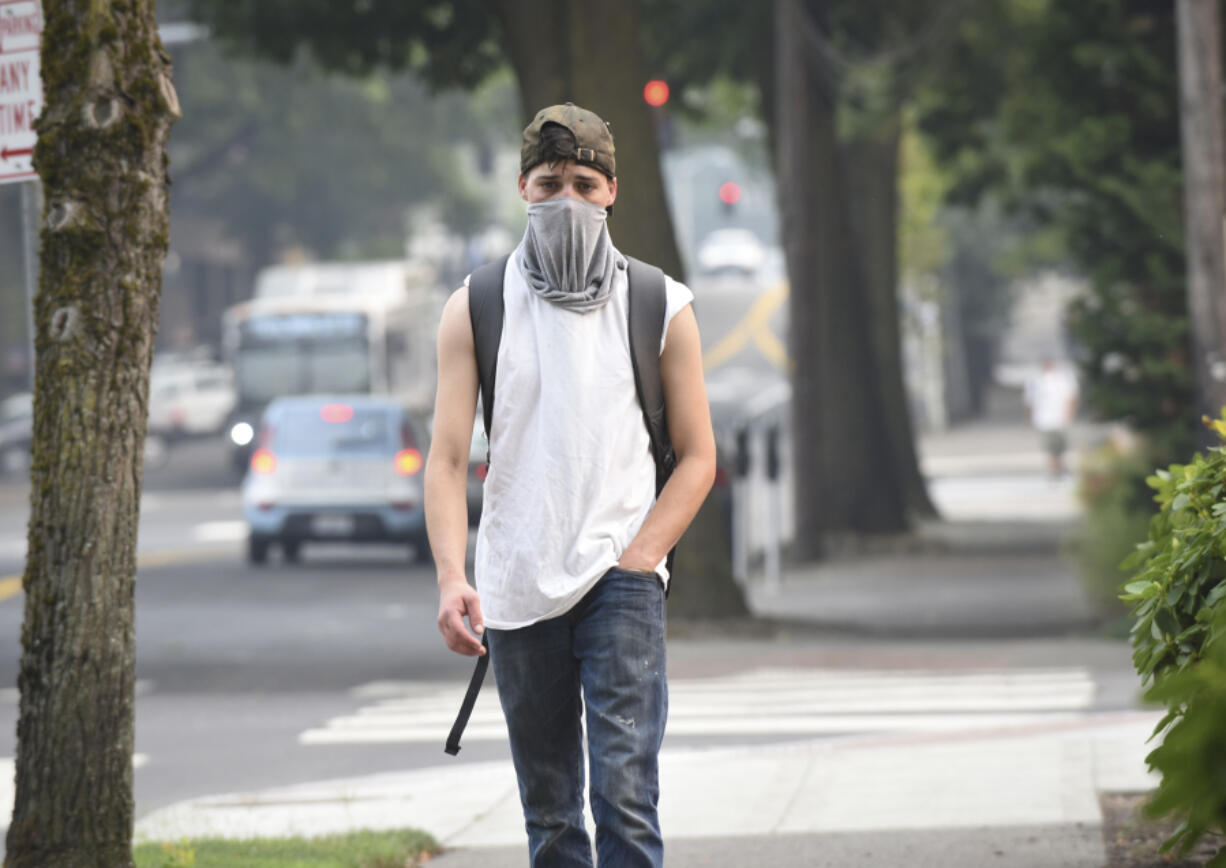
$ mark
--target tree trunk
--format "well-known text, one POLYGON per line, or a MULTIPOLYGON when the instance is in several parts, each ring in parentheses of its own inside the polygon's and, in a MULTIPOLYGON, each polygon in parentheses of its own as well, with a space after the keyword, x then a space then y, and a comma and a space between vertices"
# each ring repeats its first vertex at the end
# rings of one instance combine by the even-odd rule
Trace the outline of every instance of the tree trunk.
POLYGON ((42 73, 46 99, 34 158, 47 202, 41 227, 40 287, 36 301, 37 352, 29 551, 24 578, 25 614, 22 641, 15 808, 7 839, 6 866, 108 867, 132 865, 134 656, 133 584, 148 382, 163 262, 168 241, 166 141, 178 108, 167 59, 158 40, 153 0, 43 0, 42 73))
POLYGON ((750 614, 743 593, 731 573, 731 485, 723 484, 714 487, 691 526, 678 545, 675 568, 670 587, 668 608, 670 618, 719 619, 740 617, 750 614))
POLYGON ((641 18, 638 2, 612 3, 588 0, 499 0, 496 8, 506 41, 506 50, 516 72, 525 124, 544 106, 570 101, 595 112, 609 124, 615 139, 619 190, 609 231, 618 250, 657 265, 679 280, 685 278, 665 193, 652 117, 640 91, 647 80, 636 36, 641 18))
POLYGON ((936 511, 929 497, 917 457, 914 432, 902 367, 900 316, 898 291, 899 149, 901 138, 901 109, 893 99, 886 115, 856 137, 842 143, 844 175, 848 180, 846 204, 855 228, 853 254, 867 288, 870 333, 879 376, 879 399, 882 411, 892 420, 883 430, 888 444, 888 461, 904 492, 907 514, 917 517, 935 517, 936 511))
POLYGON ((894 406, 888 414, 882 402, 880 362, 870 324, 872 309, 864 271, 856 261, 845 173, 840 170, 840 145, 837 129, 837 84, 818 68, 804 34, 813 25, 798 0, 778 0, 776 7, 777 92, 776 96, 777 172, 785 252, 791 284, 791 355, 794 361, 793 387, 794 463, 796 484, 796 555, 802 559, 820 556, 823 540, 832 532, 893 532, 907 528, 905 488, 897 470, 886 431, 906 409, 894 406))
POLYGON ((1226 403, 1226 378, 1214 371, 1226 364, 1226 300, 1222 296, 1226 282, 1226 256, 1223 233, 1226 216, 1226 154, 1221 97, 1223 88, 1220 0, 1180 0, 1176 3, 1179 52, 1179 68, 1188 283, 1188 296, 1199 412, 1217 419, 1226 403))

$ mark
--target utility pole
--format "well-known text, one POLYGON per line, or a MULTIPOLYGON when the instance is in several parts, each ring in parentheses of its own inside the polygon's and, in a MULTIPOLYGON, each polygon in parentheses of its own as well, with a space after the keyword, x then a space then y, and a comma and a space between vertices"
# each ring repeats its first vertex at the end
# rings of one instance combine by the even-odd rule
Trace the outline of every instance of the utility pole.
POLYGON ((1223 85, 1220 0, 1176 0, 1188 294, 1198 407, 1201 413, 1217 419, 1226 403, 1226 195, 1226 150, 1223 126, 1223 85))

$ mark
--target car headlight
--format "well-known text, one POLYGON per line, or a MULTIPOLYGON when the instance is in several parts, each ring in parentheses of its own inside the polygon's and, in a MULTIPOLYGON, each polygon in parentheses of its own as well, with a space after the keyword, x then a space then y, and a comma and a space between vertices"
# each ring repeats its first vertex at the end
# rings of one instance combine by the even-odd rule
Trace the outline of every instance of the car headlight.
POLYGON ((246 422, 237 422, 230 430, 230 438, 235 445, 240 446, 245 446, 251 443, 254 438, 254 429, 252 425, 246 422))

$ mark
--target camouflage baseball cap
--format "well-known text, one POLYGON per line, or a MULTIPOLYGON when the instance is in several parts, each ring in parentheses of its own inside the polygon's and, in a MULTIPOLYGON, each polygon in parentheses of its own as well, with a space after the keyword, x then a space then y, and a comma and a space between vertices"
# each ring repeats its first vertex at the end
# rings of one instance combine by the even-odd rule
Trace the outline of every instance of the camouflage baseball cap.
POLYGON ((569 102, 541 109, 523 132, 521 151, 521 173, 525 174, 541 162, 540 151, 541 130, 547 123, 555 123, 569 130, 575 137, 576 149, 572 158, 577 162, 591 165, 610 176, 615 176, 615 150, 613 137, 607 125, 594 113, 569 102))

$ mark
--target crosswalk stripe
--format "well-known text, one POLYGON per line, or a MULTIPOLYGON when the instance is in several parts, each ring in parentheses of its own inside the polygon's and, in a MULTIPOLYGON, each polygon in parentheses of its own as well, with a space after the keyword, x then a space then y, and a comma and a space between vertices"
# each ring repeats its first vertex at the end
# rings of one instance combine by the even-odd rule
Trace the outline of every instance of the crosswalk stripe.
MULTIPOLYGON (((1096 687, 1085 669, 953 673, 831 672, 804 670, 763 670, 710 679, 675 679, 670 682, 669 736, 788 735, 825 735, 854 732, 921 732, 1035 724, 1071 719, 1092 705, 1096 687)), ((368 702, 351 714, 335 718, 298 736, 303 745, 438 741, 454 719, 463 694, 462 687, 412 682, 380 682, 357 687, 351 695, 368 702)), ((469 741, 506 738, 505 724, 494 689, 481 693, 464 737, 469 741)))

